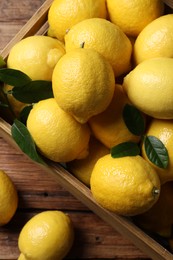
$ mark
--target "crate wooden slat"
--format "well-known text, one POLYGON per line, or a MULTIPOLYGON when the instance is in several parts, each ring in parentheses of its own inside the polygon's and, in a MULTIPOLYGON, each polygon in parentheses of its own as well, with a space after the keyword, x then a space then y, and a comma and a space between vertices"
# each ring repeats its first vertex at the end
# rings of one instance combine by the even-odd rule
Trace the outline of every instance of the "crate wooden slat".
POLYGON ((171 0, 163 0, 164 3, 170 7, 173 8, 173 1, 171 0))
POLYGON ((45 31, 47 27, 47 16, 48 10, 53 0, 46 0, 43 4, 34 14, 29 20, 9 43, 2 51, 1 54, 4 59, 6 59, 7 55, 8 55, 9 51, 14 44, 24 38, 35 34, 44 34, 45 31))
MULTIPOLYGON (((173 254, 172 254, 132 223, 128 218, 121 217, 106 210, 96 203, 92 196, 89 188, 88 188, 62 167, 58 164, 51 162, 49 162, 47 167, 42 165, 38 165, 54 177, 58 182, 60 184, 74 196, 78 199, 90 209, 94 212, 102 219, 110 225, 117 231, 124 236, 131 240, 136 246, 142 250, 149 256, 153 259, 160 260, 166 259, 169 260, 173 259, 173 254)), ((9 51, 14 44, 23 38, 31 35, 38 34, 44 34, 47 29, 47 13, 50 6, 53 0, 46 0, 44 3, 33 16, 20 31, 4 49, 1 54, 5 59, 7 58, 9 51)), ((4 119, 0 118, 0 134, 11 144, 17 149, 19 149, 11 137, 11 126, 4 119)))
MULTIPOLYGON (((45 171, 52 175, 55 180, 67 190, 75 197, 78 199, 90 209, 122 235, 131 240, 136 246, 142 250, 149 256, 153 259, 160 260, 166 259, 169 260, 173 259, 173 255, 169 252, 163 247, 137 227, 129 220, 127 218, 118 216, 106 210, 96 203, 92 196, 89 188, 88 188, 67 171, 63 167, 58 164, 51 162, 49 162, 48 166, 38 165, 45 171)), ((16 144, 11 137, 11 126, 7 122, 0 118, 0 135, 12 145, 17 149, 18 149, 16 144)))

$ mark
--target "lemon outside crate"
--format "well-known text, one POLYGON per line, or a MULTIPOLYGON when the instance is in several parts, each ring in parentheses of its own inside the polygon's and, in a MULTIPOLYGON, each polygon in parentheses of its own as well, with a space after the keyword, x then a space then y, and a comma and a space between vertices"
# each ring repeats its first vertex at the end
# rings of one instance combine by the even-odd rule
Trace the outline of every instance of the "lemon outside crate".
MULTIPOLYGON (((153 259, 160 260, 166 259, 169 260, 173 259, 173 255, 166 249, 158 243, 130 221, 130 219, 124 217, 118 216, 106 210, 96 203, 92 196, 90 189, 83 184, 72 175, 59 164, 52 162, 48 162, 47 166, 39 165, 39 167, 44 168, 44 171, 46 171, 61 185, 102 219, 106 222, 122 235, 130 240, 140 249, 153 259)), ((1 54, 4 59, 6 59, 11 48, 15 43, 28 36, 37 34, 41 35, 46 33, 48 28, 47 17, 48 11, 51 4, 53 0, 46 0, 40 8, 36 12, 32 17, 23 27, 19 32, 9 43, 4 49, 1 54)), ((7 119, 4 115, 0 115, 0 135, 17 149, 19 149, 16 144, 13 140, 11 136, 11 126, 7 119)), ((165 0, 164 2, 173 8, 173 1, 165 0)))

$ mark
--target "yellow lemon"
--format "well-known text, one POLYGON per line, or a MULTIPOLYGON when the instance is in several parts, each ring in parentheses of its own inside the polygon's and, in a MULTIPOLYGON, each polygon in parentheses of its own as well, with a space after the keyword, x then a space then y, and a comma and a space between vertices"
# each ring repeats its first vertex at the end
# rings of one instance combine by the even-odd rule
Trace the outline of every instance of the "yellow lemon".
POLYGON ((123 84, 124 89, 129 99, 133 105, 146 114, 155 118, 164 119, 173 119, 173 72, 172 74, 173 68, 173 59, 171 58, 159 57, 161 58, 154 58, 146 60, 136 66, 129 74, 125 76, 123 84))
POLYGON ((137 36, 142 30, 145 26, 155 19, 163 14, 164 8, 163 2, 160 0, 121 0, 123 1, 115 0, 107 0, 107 5, 108 13, 110 21, 111 21, 116 24, 128 35, 133 36, 137 36))
POLYGON ((27 259, 23 253, 21 253, 18 258, 17 260, 27 260, 27 259))
POLYGON ((168 182, 163 185, 162 184, 160 195, 158 200, 153 206, 153 207, 144 213, 137 216, 134 219, 137 225, 149 232, 154 232, 164 237, 170 237, 171 233, 172 233, 173 217, 173 202, 172 204, 173 196, 173 182, 168 182))
POLYGON ((111 151, 107 148, 105 146, 92 136, 91 136, 89 144, 89 153, 87 157, 83 159, 71 161, 72 162, 67 163, 68 170, 74 174, 78 179, 88 186, 90 186, 90 179, 92 171, 98 159, 107 154, 111 151))
POLYGON ((48 14, 48 20, 49 26, 48 35, 55 37, 61 40, 63 40, 66 33, 73 25, 78 23, 79 22, 88 18, 97 17, 106 18, 107 15, 106 4, 105 0, 55 0, 51 5, 48 14))
POLYGON ((28 260, 32 259, 43 260, 55 260, 59 259, 60 260, 64 258, 72 247, 74 239, 74 230, 72 222, 69 216, 63 212, 54 210, 44 211, 37 214, 28 221, 24 226, 21 231, 19 235, 18 244, 21 254, 18 259, 24 259, 28 260))
POLYGON ((140 137, 133 134, 129 131, 124 121, 123 116, 123 110, 125 105, 130 103, 121 85, 116 84, 115 89, 115 93, 111 102, 107 109, 101 113, 97 115, 92 117, 89 121, 89 124, 94 135, 98 140, 103 143, 106 147, 111 148, 114 146, 123 142, 129 141, 138 142, 140 139, 140 137))
POLYGON ((2 226, 6 224, 11 220, 15 213, 17 209, 18 205, 18 197, 17 190, 13 182, 9 176, 4 171, 0 170, 0 188, 1 186, 0 193, 0 226, 2 226))
POLYGON ((90 136, 90 132, 89 127, 85 124, 82 125, 76 121, 73 117, 62 110, 58 105, 54 98, 43 100, 35 104, 33 108, 30 112, 27 121, 27 127, 37 146, 39 150, 43 155, 51 160, 58 162, 65 162, 73 160, 77 158, 82 158, 88 155, 88 144, 90 136))
POLYGON ((138 64, 144 60, 156 57, 168 57, 173 58, 173 47, 172 49, 173 41, 173 14, 167 14, 169 15, 164 15, 156 19, 146 26, 141 32, 138 36, 135 42, 134 47, 134 57, 136 64, 138 64))
POLYGON ((99 159, 95 165, 91 175, 90 186, 91 184, 91 191, 95 199, 100 205, 106 209, 111 211, 117 214, 127 216, 131 216, 139 214, 144 212, 148 210, 155 204, 159 197, 160 187, 160 181, 158 176, 156 172, 152 166, 140 156, 130 156, 118 158, 112 158, 110 154, 99 159))
POLYGON ((152 119, 145 134, 147 136, 153 136, 159 139, 164 145, 167 150, 169 157, 169 161, 168 166, 166 169, 160 168, 151 162, 148 158, 146 154, 144 144, 142 146, 142 157, 149 161, 156 170, 160 178, 160 180, 162 184, 168 181, 173 181, 173 148, 172 150, 173 144, 173 120, 166 120, 152 119))
POLYGON ((57 62, 65 53, 64 45, 59 41, 50 37, 46 36, 38 35, 33 35, 35 36, 30 36, 23 39, 17 43, 11 48, 7 61, 7 68, 17 69, 23 72, 29 76, 33 80, 46 80, 51 81, 52 77, 52 73, 55 66, 57 62))
MULTIPOLYGON (((16 69, 21 71, 28 75, 32 80, 45 80, 52 81, 52 73, 55 65, 61 56, 65 54, 65 50, 64 45, 59 41, 48 36, 34 35, 35 36, 30 36, 23 39, 16 43, 11 49, 8 56, 7 61, 7 67, 12 69, 16 69)), ((8 101, 13 111, 14 115, 18 117, 21 111, 26 104, 20 102, 10 94, 7 94, 8 101)), ((12 88, 12 86, 5 86, 4 90, 12 88)))
POLYGON ((91 116, 98 114, 105 110, 111 101, 114 93, 115 85, 115 79, 113 69, 109 63, 101 54, 96 51, 92 49, 78 48, 67 53, 59 60, 53 72, 52 82, 53 86, 53 90, 54 96, 59 106, 65 111, 71 114, 75 119, 81 123, 87 122, 91 116))
POLYGON ((112 66, 114 70, 115 76, 119 76, 123 74, 129 70, 130 66, 132 50, 132 44, 128 38, 120 28, 116 25, 105 19, 99 18, 90 18, 80 22, 72 27, 65 36, 65 47, 67 52, 76 48, 79 48, 82 43, 84 43, 84 48, 94 49, 100 53, 109 61, 112 66))

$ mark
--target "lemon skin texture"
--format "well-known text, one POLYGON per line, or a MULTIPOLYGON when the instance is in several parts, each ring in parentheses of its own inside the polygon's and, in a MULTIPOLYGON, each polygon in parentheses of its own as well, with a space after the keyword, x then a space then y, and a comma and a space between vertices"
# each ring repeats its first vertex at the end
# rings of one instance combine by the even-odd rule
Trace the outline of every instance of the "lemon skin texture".
POLYGON ((89 123, 91 130, 95 137, 107 147, 110 149, 114 146, 126 141, 139 142, 140 138, 140 136, 135 135, 130 132, 127 127, 124 121, 123 116, 123 110, 125 105, 130 103, 121 85, 117 84, 115 86, 115 92, 111 102, 107 109, 101 113, 97 115, 90 118, 89 123))
POLYGON ((130 73, 125 76, 123 83, 123 87, 131 103, 144 113, 152 117, 160 119, 173 119, 173 72, 172 74, 173 68, 173 58, 161 57, 159 58, 154 58, 146 60, 136 66, 130 73))
POLYGON ((160 17, 153 21, 149 24, 141 31, 136 40, 134 46, 134 52, 133 54, 136 65, 145 60, 156 57, 168 57, 173 58, 173 47, 172 49, 173 41, 173 14, 168 14, 160 17))
POLYGON ((65 46, 66 52, 80 47, 80 46, 84 41, 84 48, 94 49, 104 56, 109 62, 112 66, 116 77, 120 76, 130 70, 131 66, 132 45, 129 39, 120 28, 116 25, 105 19, 99 18, 90 18, 92 19, 87 19, 73 26, 68 32, 65 36, 65 46))
POLYGON ((27 259, 23 253, 21 253, 18 258, 17 260, 27 260, 27 259))
POLYGON ((59 60, 53 72, 52 82, 54 98, 55 98, 59 106, 65 111, 70 114, 79 122, 83 124, 87 122, 91 116, 95 115, 102 112, 107 108, 111 101, 114 93, 115 87, 115 79, 113 69, 109 63, 101 54, 96 51, 92 49, 78 48, 67 53, 59 60))
POLYGON ((0 170, 0 188, 1 186, 0 193, 0 226, 2 226, 10 222, 16 211, 18 206, 18 195, 17 190, 13 182, 6 172, 2 170, 0 170))
POLYGON ((90 131, 88 125, 84 124, 82 125, 78 122, 70 115, 63 111, 58 105, 54 98, 43 100, 35 104, 28 117, 27 122, 27 127, 41 154, 42 154, 47 158, 53 161, 60 162, 65 162, 73 160, 79 158, 83 158, 88 155, 88 146, 90 135, 90 131))
POLYGON ((18 42, 11 48, 7 61, 7 67, 10 68, 19 70, 23 72, 29 76, 33 80, 46 80, 51 81, 52 77, 52 73, 55 66, 60 57, 64 55, 65 51, 64 44, 57 40, 47 36, 37 35, 33 35, 35 36, 30 36, 25 38, 18 42))
POLYGON ((159 167, 154 164, 149 160, 145 151, 144 142, 142 145, 142 157, 148 161, 156 170, 159 176, 161 183, 162 184, 163 184, 169 181, 173 181, 173 153, 172 149, 173 143, 173 120, 166 120, 156 119, 152 119, 146 131, 145 135, 148 136, 153 136, 159 139, 164 145, 167 150, 169 158, 169 160, 167 168, 164 169, 159 167))
POLYGON ((119 215, 128 216, 132 216, 143 213, 151 208, 155 204, 159 197, 160 187, 160 181, 158 176, 156 172, 153 167, 140 156, 130 156, 118 158, 112 158, 110 154, 99 159, 96 164, 91 175, 90 185, 92 194, 95 199, 100 205, 106 209, 111 211, 119 215))
POLYGON ((89 187, 90 185, 90 179, 92 171, 98 159, 107 154, 111 151, 110 150, 100 142, 92 135, 91 136, 89 144, 89 153, 87 157, 83 159, 77 160, 77 159, 67 163, 67 167, 69 171, 73 173, 74 176, 81 181, 86 185, 89 187))
POLYGON ((164 9, 164 5, 162 1, 158 0, 121 0, 123 1, 115 0, 107 0, 107 5, 108 13, 110 21, 118 25, 127 35, 136 37, 142 30, 144 27, 155 19, 163 14, 164 9))
MULTIPOLYGON (((20 70, 28 76, 33 80, 41 80, 52 81, 52 76, 53 70, 57 62, 61 56, 65 54, 65 49, 64 44, 57 40, 47 36, 37 35, 33 35, 35 36, 30 36, 23 39, 16 43, 10 50, 7 60, 7 68, 13 69, 20 70)), ((7 93, 7 99, 15 117, 19 117, 21 111, 25 106, 26 104, 19 101, 11 94, 7 93)), ((6 92, 14 86, 5 85, 4 90, 6 92)))
POLYGON ((69 216, 63 212, 54 210, 44 211, 37 214, 28 221, 23 227, 19 235, 18 244, 19 249, 21 254, 19 259, 26 258, 26 260, 36 260, 40 259, 45 260, 52 260, 63 259, 67 254, 71 248, 73 244, 74 238, 74 230, 72 222, 69 216))
POLYGON ((64 37, 66 33, 73 25, 78 23, 79 22, 88 18, 97 17, 106 18, 107 16, 106 1, 104 0, 55 0, 51 5, 48 14, 48 22, 49 24, 48 35, 55 37, 62 41, 64 41, 64 37))

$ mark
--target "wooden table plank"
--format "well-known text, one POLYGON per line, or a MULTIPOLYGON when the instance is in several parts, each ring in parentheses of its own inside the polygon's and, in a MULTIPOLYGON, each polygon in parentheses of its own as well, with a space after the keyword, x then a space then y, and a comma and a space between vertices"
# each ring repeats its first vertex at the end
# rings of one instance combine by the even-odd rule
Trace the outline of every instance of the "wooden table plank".
POLYGON ((58 209, 65 209, 74 210, 76 209, 81 210, 88 210, 82 203, 77 200, 65 190, 55 182, 55 180, 46 173, 41 170, 37 165, 31 165, 31 161, 27 160, 26 156, 22 154, 11 146, 1 138, 0 164, 1 168, 7 172, 10 176, 16 185, 18 192, 23 196, 19 202, 19 208, 31 208, 35 209, 40 208, 45 208, 50 209, 56 205, 58 209))
POLYGON ((31 17, 39 7, 43 4, 44 0, 31 0, 33 1, 25 0, 21 0, 17 2, 14 0, 4 1, 6 0, 1 0, 0 3, 0 33, 1 37, 0 44, 0 51, 4 48, 9 41, 15 36, 15 34, 19 32, 19 31, 22 27, 31 17))
MULTIPOLYGON (((53 178, 41 170, 24 155, 12 147, 0 136, 0 169, 5 170, 14 182, 17 188, 19 196, 19 207, 12 221, 7 225, 0 228, 0 259, 17 259, 19 253, 17 243, 19 233, 22 227, 31 217, 39 212, 49 209, 58 209, 67 212, 70 216, 74 224, 75 232, 75 242, 73 247, 67 258, 74 259, 145 259, 149 259, 145 254, 138 249, 129 241, 120 235, 107 224, 94 214, 85 206, 71 195, 71 194, 55 182, 53 178)), ((16 0, 0 0, 0 33, 1 37, 0 46, 1 51, 6 45, 34 13, 45 0, 21 0, 16 3, 16 0)))
POLYGON ((15 184, 17 188, 19 196, 19 207, 12 221, 7 225, 0 228, 0 259, 16 259, 18 255, 17 239, 22 226, 35 214, 44 210, 53 209, 63 210, 69 214, 74 224, 76 237, 74 245, 69 255, 69 258, 78 259, 144 259, 148 259, 146 255, 138 249, 129 241, 121 236, 114 230, 97 216, 90 211, 80 202, 70 194, 61 186, 54 182, 54 179, 47 173, 42 171, 24 155, 12 147, 0 136, 0 169, 5 170, 15 184))
MULTIPOLYGON (((75 239, 74 244, 67 258, 80 259, 130 259, 144 259, 142 254, 140 255, 137 249, 133 249, 133 254, 130 252, 131 248, 131 244, 127 241, 126 241, 117 234, 112 233, 110 227, 106 225, 96 216, 93 217, 90 212, 84 213, 78 212, 78 215, 74 212, 70 212, 66 211, 69 215, 74 223, 75 231, 75 239), (80 218, 83 221, 79 221, 80 218), (94 228, 95 234, 93 231, 94 228), (87 224, 90 223, 90 225, 87 224)), ((4 231, 0 233, 1 238, 0 243, 1 253, 1 259, 15 259, 19 256, 19 251, 16 245, 20 229, 25 222, 36 213, 22 212, 18 212, 13 220, 10 225, 8 225, 4 231), (14 223, 16 226, 14 230, 14 223), (20 221, 20 227, 19 224, 19 219, 20 221), (8 253, 8 258, 7 257, 7 251, 8 253)))

